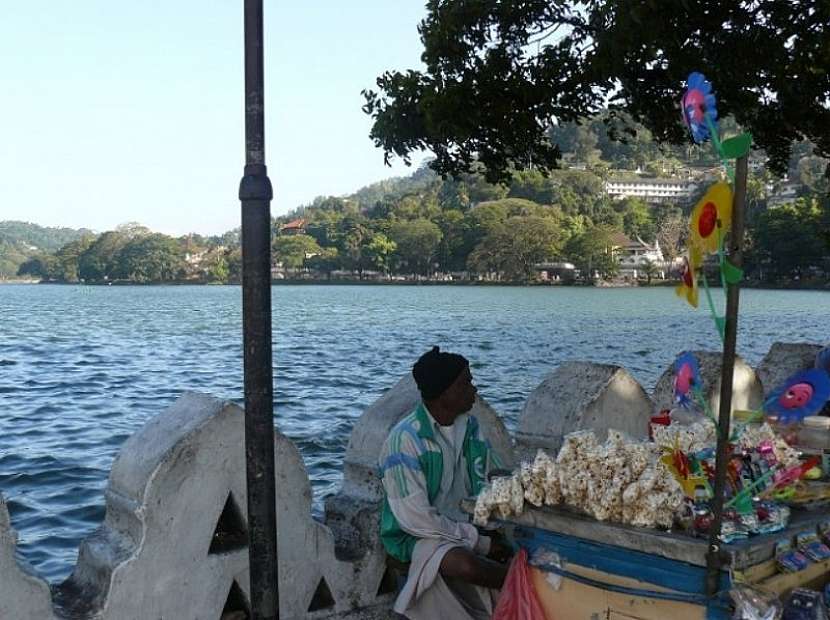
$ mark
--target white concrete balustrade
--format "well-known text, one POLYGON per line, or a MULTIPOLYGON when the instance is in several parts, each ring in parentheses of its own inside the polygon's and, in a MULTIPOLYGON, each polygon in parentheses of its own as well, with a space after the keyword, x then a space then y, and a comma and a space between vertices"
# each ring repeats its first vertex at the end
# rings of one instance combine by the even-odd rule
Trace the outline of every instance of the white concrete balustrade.
MULTIPOLYGON (((64 618, 106 620, 210 620, 247 618, 249 587, 247 549, 243 411, 238 406, 203 395, 187 394, 125 442, 112 468, 106 493, 106 515, 102 526, 81 544, 76 568, 67 581, 53 588, 15 559, 16 537, 3 499, 0 495, 0 620, 55 620, 64 618)), ((344 459, 344 481, 341 491, 327 501, 324 523, 311 518, 311 486, 302 458, 294 444, 278 432, 274 435, 277 494, 280 618, 388 618, 397 583, 387 568, 377 531, 381 491, 375 465, 383 442, 392 426, 415 407, 419 398, 413 379, 408 374, 357 420, 344 459)), ((484 433, 505 463, 515 464, 514 451, 524 459, 540 447, 555 451, 566 433, 590 427, 602 434, 610 427, 645 437, 650 414, 667 403, 671 376, 668 369, 651 398, 623 367, 572 361, 557 368, 528 398, 514 443, 497 414, 480 398, 474 408, 484 433)), ((762 365, 765 378, 784 377, 809 365, 813 346, 775 344, 762 365)), ((740 408, 757 406, 761 399, 761 384, 755 371, 742 362, 736 366, 735 401, 740 408)), ((716 409, 719 366, 718 354, 698 352, 707 397, 716 409)))

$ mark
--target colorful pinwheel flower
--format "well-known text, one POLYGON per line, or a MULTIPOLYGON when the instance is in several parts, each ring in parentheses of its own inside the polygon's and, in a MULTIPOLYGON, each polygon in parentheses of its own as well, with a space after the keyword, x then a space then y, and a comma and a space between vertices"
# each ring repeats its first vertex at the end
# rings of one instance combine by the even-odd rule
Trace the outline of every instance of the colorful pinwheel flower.
POLYGON ((694 390, 701 388, 702 381, 701 381, 698 363, 693 354, 689 352, 684 352, 676 360, 674 366, 675 373, 674 382, 674 397, 676 402, 684 407, 690 407, 693 402, 694 390))
POLYGON ((729 229, 731 225, 733 195, 730 185, 725 182, 718 182, 710 187, 692 211, 690 222, 690 243, 704 253, 712 253, 717 252, 720 240, 729 229))
POLYGON ((813 368, 796 373, 769 395, 764 404, 764 411, 768 414, 777 415, 779 422, 784 424, 799 421, 808 416, 818 413, 830 398, 830 376, 825 370, 813 368))
POLYGON ((700 251, 694 247, 690 247, 688 255, 683 257, 683 265, 681 269, 681 281, 675 290, 678 296, 685 299, 692 307, 697 308, 699 299, 698 288, 698 279, 697 272, 701 263, 700 251))
POLYGON ((692 72, 687 79, 687 89, 681 100, 681 106, 683 114, 683 119, 696 143, 701 143, 710 138, 710 124, 717 132, 717 122, 718 116, 715 96, 712 92, 712 85, 700 72, 692 72))

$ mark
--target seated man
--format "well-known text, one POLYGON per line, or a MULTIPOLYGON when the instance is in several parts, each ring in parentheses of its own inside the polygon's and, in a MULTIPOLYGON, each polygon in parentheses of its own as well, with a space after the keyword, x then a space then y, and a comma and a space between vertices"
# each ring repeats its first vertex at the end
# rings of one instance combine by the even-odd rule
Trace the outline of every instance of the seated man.
POLYGON ((389 555, 404 563, 410 563, 407 581, 395 604, 395 611, 415 620, 490 618, 496 597, 505 577, 508 567, 503 563, 510 555, 510 548, 496 539, 480 534, 459 507, 460 500, 479 492, 497 458, 481 435, 476 418, 467 414, 474 405, 477 390, 473 384, 468 362, 462 355, 440 352, 437 346, 417 360, 412 372, 424 402, 392 429, 382 449, 380 463, 385 494, 381 519, 381 538, 389 555))

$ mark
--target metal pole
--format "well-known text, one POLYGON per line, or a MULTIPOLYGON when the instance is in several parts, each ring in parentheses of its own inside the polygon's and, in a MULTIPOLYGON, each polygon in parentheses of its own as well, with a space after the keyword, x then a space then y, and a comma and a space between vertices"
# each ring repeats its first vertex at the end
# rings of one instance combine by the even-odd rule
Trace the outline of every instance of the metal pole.
MULTIPOLYGON (((726 310, 718 427, 714 496, 712 504, 713 518, 710 530, 707 563, 706 593, 711 597, 719 591, 719 573, 725 562, 720 550, 720 535, 721 531, 730 426, 734 366, 736 351, 737 325, 740 287, 739 283, 727 284, 727 303, 726 310)), ((747 178, 747 156, 743 156, 736 161, 735 188, 733 199, 732 228, 729 239, 729 251, 728 260, 738 268, 742 268, 742 244, 744 232, 744 212, 747 178)))
POLYGON ((245 416, 245 433, 251 608, 253 620, 271 620, 279 617, 274 443, 272 345, 271 304, 271 229, 270 206, 272 189, 265 165, 264 151, 263 0, 244 0, 245 69, 245 111, 246 163, 239 190, 242 211, 243 317, 245 416))

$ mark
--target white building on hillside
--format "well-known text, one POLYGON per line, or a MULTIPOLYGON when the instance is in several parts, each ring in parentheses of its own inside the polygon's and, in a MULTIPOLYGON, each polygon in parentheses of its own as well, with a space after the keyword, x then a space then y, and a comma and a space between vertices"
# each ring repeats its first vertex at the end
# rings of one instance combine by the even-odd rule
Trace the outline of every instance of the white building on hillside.
POLYGON ((636 197, 648 202, 684 202, 689 200, 697 188, 697 184, 691 181, 674 178, 636 177, 626 177, 610 178, 605 183, 606 194, 615 199, 621 199, 629 197, 636 197))
POLYGON ((771 184, 767 187, 768 193, 768 198, 767 203, 769 207, 774 207, 793 202, 798 198, 799 191, 801 188, 801 184, 797 182, 787 181, 783 181, 776 185, 771 184))
POLYGON ((652 245, 645 242, 638 236, 635 241, 621 233, 615 233, 611 239, 613 252, 617 258, 620 266, 620 275, 636 278, 651 264, 656 270, 656 274, 658 278, 664 279, 669 266, 664 259, 664 256, 657 240, 652 245))

